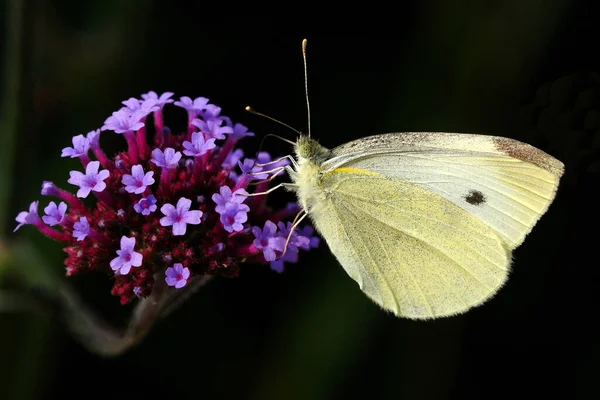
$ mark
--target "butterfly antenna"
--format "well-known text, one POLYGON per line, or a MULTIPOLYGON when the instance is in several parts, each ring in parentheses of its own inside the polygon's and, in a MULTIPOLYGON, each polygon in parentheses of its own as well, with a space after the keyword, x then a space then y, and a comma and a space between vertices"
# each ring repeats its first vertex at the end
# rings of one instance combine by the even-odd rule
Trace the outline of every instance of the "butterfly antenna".
POLYGON ((307 71, 307 60, 306 53, 307 41, 305 38, 302 42, 302 50, 304 66, 304 81, 306 101, 307 107, 308 129, 308 135, 310 138, 311 134, 311 123, 310 118, 311 120, 310 106, 308 94, 307 71))
POLYGON ((262 113, 258 112, 249 106, 246 106, 245 110, 253 114, 263 117, 279 124, 293 131, 299 135, 301 135, 301 132, 287 124, 281 121, 269 116, 262 113))

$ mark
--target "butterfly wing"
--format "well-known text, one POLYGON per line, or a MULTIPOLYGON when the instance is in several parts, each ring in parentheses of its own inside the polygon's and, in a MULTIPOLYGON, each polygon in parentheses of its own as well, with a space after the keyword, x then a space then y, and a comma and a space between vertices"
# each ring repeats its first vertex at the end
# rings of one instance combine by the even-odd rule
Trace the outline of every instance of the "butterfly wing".
POLYGON ((526 235, 545 212, 554 198, 564 167, 562 163, 537 148, 511 139, 481 135, 445 133, 409 133, 377 135, 357 140, 333 149, 330 158, 320 166, 325 171, 332 171, 339 168, 351 168, 375 172, 390 178, 397 178, 431 191, 478 218, 499 234, 510 248, 515 248, 522 243, 526 235))
POLYGON ((506 280, 510 262, 510 250, 501 236, 478 218, 435 193, 418 185, 398 179, 388 178, 380 174, 347 168, 341 168, 323 175, 322 180, 326 198, 310 213, 316 226, 343 267, 369 297, 382 307, 399 316, 416 319, 433 318, 461 313, 491 297, 506 280))

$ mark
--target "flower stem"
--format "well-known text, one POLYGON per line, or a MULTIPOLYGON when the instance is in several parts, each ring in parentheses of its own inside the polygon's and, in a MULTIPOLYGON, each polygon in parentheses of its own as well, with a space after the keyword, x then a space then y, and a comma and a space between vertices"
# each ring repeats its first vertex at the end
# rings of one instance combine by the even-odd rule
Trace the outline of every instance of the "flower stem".
POLYGON ((134 133, 131 131, 129 131, 125 133, 125 137, 128 143, 129 148, 128 151, 130 165, 133 165, 138 164, 138 149, 134 133))

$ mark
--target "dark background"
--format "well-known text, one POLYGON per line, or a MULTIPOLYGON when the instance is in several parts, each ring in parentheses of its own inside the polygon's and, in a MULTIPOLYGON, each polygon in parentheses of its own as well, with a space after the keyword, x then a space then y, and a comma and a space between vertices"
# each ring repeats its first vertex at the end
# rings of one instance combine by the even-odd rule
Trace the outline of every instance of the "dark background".
MULTIPOLYGON (((364 296, 323 245, 279 275, 262 266, 246 265, 239 279, 216 279, 160 324, 136 349, 116 359, 103 359, 89 353, 67 334, 55 313, 15 312, 0 314, 0 399, 77 398, 143 399, 155 396, 188 399, 442 399, 539 397, 552 398, 598 398, 599 355, 597 317, 598 184, 600 177, 600 40, 597 11, 585 1, 505 1, 492 6, 485 2, 427 0, 404 8, 392 23, 366 16, 332 36, 323 36, 310 21, 296 30, 281 27, 292 17, 236 16, 206 8, 203 2, 176 3, 152 1, 5 1, 0 3, 2 60, 0 207, 1 262, 7 265, 16 242, 31 242, 57 277, 63 270, 61 246, 44 239, 34 228, 13 233, 15 215, 39 195, 41 180, 65 181, 78 160, 60 159, 60 150, 69 144, 72 136, 95 129, 126 99, 151 90, 210 98, 224 113, 257 133, 256 140, 245 140, 244 148, 251 154, 267 132, 293 139, 294 133, 243 110, 247 105, 305 131, 306 117, 300 42, 305 37, 309 39, 308 66, 313 134, 328 148, 368 134, 397 131, 482 132, 515 138, 535 145, 563 161, 567 167, 555 202, 514 256, 514 270, 507 285, 491 301, 463 315, 429 322, 416 322, 388 316, 364 296), (375 35, 369 26, 387 26, 392 33, 375 35)), ((89 302, 114 320, 123 316, 104 276, 89 275, 72 280, 89 302)), ((23 287, 8 265, 0 268, 0 287, 13 291, 23 287)), ((288 154, 290 147, 271 138, 264 146, 275 154, 288 154)), ((115 149, 126 144, 116 140, 106 145, 115 149)))

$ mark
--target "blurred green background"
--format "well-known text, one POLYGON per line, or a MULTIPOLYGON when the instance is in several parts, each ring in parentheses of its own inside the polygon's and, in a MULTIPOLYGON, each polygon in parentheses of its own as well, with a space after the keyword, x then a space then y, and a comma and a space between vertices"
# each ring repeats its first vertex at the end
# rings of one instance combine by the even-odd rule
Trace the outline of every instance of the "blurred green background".
MULTIPOLYGON (((342 17, 323 25, 304 20, 301 28, 284 27, 292 17, 234 16, 200 2, 3 0, 0 4, 1 27, 0 140, 0 399, 149 398, 162 396, 179 399, 455 399, 529 396, 537 398, 597 398, 598 355, 597 301, 598 191, 600 172, 600 36, 596 27, 599 15, 588 2, 567 0, 483 2, 428 0, 404 6, 392 24, 365 17, 338 29, 336 37, 318 34, 334 26, 342 17), (306 119, 300 42, 308 37, 308 62, 313 134, 328 148, 368 134, 396 131, 482 132, 512 137, 535 145, 565 162, 566 170, 557 199, 514 256, 514 270, 507 285, 488 303, 460 316, 428 322, 401 320, 382 312, 363 295, 323 244, 279 275, 262 266, 246 265, 239 279, 215 279, 179 309, 159 324, 139 346, 119 358, 103 359, 87 352, 66 332, 56 312, 28 298, 52 277, 62 279, 64 252, 29 226, 13 234, 14 216, 38 198, 42 180, 65 181, 78 160, 60 159, 60 152, 75 135, 95 129, 126 99, 151 90, 210 98, 227 115, 251 128, 259 138, 271 132, 293 139, 293 133, 243 110, 247 105, 305 131, 306 119), (388 25, 394 32, 375 35, 370 26, 388 25), (24 273, 39 285, 23 284, 19 276, 24 273)), ((113 322, 122 322, 127 313, 109 293, 110 285, 104 276, 90 275, 69 279, 87 301, 113 322)), ((291 149, 272 139, 265 146, 275 154, 287 154, 291 149)), ((260 140, 246 140, 247 154, 257 150, 260 140)), ((113 150, 125 145, 117 139, 102 141, 113 150)))

